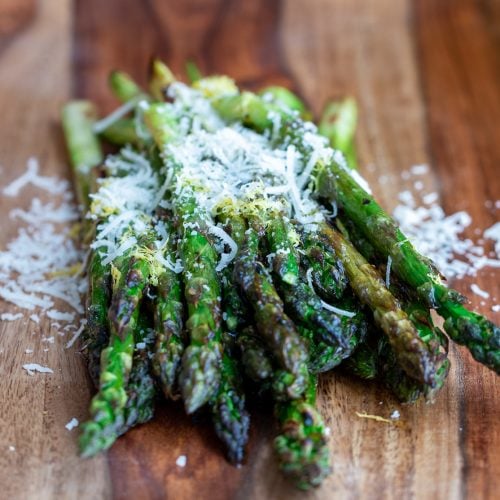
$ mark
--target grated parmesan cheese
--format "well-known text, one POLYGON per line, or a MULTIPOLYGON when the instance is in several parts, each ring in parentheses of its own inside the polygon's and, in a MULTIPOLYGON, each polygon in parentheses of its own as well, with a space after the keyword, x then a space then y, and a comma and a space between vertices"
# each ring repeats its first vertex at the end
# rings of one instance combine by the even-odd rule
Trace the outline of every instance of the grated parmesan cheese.
POLYGON ((35 372, 52 374, 53 370, 49 368, 36 363, 28 363, 30 364, 25 364, 23 365, 23 369, 27 370, 28 375, 32 376, 36 373, 35 372))
POLYGON ((0 316, 0 320, 5 321, 15 321, 19 319, 23 318, 23 314, 21 313, 14 314, 10 313, 2 313, 0 316))
MULTIPOLYGON (((475 243, 470 239, 463 239, 460 235, 473 223, 470 215, 463 210, 447 216, 443 210, 436 202, 438 198, 436 193, 422 196, 423 205, 417 207, 412 192, 404 191, 399 195, 399 199, 402 203, 395 208, 393 215, 399 224, 402 231, 412 242, 419 252, 433 260, 442 273, 448 278, 461 278, 467 275, 473 276, 481 269, 485 267, 500 267, 500 245, 495 245, 495 257, 487 257, 483 247, 475 243)), ((500 224, 493 226, 484 232, 484 237, 497 241, 500 224)))
POLYGON ((73 428, 78 427, 79 423, 79 420, 74 417, 65 425, 65 428, 69 431, 71 431, 73 428))
MULTIPOLYGON (((355 312, 344 310, 327 303, 321 299, 320 299, 322 307, 326 309, 339 315, 344 316, 351 318, 357 314, 355 312)), ((314 285, 312 281, 312 268, 309 268, 306 273, 306 277, 308 282, 309 287, 314 290, 314 285)))
POLYGON ((390 286, 390 276, 392 263, 392 259, 390 255, 389 255, 387 259, 386 274, 385 279, 386 287, 389 288, 390 286))
POLYGON ((485 299, 487 299, 491 296, 490 295, 487 291, 483 290, 476 284, 471 284, 470 287, 471 291, 475 294, 485 299))
POLYGON ((32 157, 28 159, 26 172, 3 189, 3 194, 12 197, 17 196, 23 188, 29 184, 31 184, 48 192, 55 195, 60 195, 69 191, 70 188, 68 180, 63 180, 53 177, 39 176, 39 164, 36 158, 32 157))

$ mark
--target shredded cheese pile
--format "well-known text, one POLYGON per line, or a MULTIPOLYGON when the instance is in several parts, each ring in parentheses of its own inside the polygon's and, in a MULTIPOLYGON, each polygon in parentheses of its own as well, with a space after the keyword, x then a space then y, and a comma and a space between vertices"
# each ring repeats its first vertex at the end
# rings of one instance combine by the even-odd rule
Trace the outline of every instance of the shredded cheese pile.
POLYGON ((422 196, 422 205, 418 207, 413 194, 409 191, 403 191, 399 196, 401 203, 395 208, 393 215, 399 224, 403 233, 410 238, 419 252, 433 260, 442 273, 449 279, 467 276, 475 276, 479 270, 485 267, 500 268, 500 222, 483 231, 483 239, 476 243, 472 240, 461 236, 473 221, 466 211, 460 211, 448 216, 437 202, 438 197, 436 193, 429 193, 422 196), (485 250, 484 239, 489 239, 495 241, 495 247, 492 253, 488 254, 485 250))
MULTIPOLYGON (((28 210, 17 208, 11 210, 9 217, 22 223, 17 234, 0 253, 0 297, 18 307, 32 311, 44 311, 49 318, 64 321, 73 321, 76 314, 83 314, 82 297, 86 287, 85 281, 77 275, 83 261, 83 255, 69 235, 69 229, 60 226, 78 220, 78 212, 73 202, 69 182, 57 178, 38 175, 39 165, 32 157, 28 162, 27 171, 17 179, 3 189, 3 194, 7 196, 17 196, 27 184, 31 184, 59 201, 45 203, 34 197, 28 210), (59 311, 56 306, 64 303, 75 312, 59 311)), ((38 314, 31 314, 33 321, 39 322, 38 314)))

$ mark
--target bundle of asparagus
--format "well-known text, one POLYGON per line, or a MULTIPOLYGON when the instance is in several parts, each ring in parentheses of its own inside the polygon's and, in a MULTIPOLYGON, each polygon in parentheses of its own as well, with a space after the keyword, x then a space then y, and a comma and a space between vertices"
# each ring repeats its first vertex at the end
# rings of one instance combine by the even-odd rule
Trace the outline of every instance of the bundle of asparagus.
POLYGON ((62 120, 74 173, 77 194, 84 211, 82 235, 91 255, 88 268, 89 286, 84 344, 90 372, 98 390, 91 403, 90 420, 83 425, 80 441, 81 452, 86 458, 104 450, 132 426, 152 418, 158 395, 171 399, 182 398, 188 415, 208 407, 217 434, 226 446, 230 462, 242 462, 250 424, 244 398, 264 394, 273 404, 279 430, 274 444, 280 468, 302 488, 319 485, 331 469, 324 422, 315 405, 318 374, 339 366, 357 377, 382 380, 403 402, 415 401, 421 395, 430 400, 443 385, 448 372, 447 336, 432 323, 431 308, 445 318, 444 329, 451 339, 468 347, 476 359, 495 371, 500 372, 500 330, 493 323, 463 307, 464 297, 446 287, 434 265, 417 251, 368 192, 355 168, 354 136, 356 120, 356 105, 351 99, 329 105, 318 128, 306 119, 309 115, 302 102, 288 90, 272 86, 258 95, 241 91, 225 76, 202 78, 196 70, 190 86, 176 80, 162 61, 152 62, 149 92, 142 91, 124 72, 111 73, 110 88, 123 104, 113 114, 97 122, 95 107, 88 101, 69 102, 63 110, 62 120), (99 138, 117 146, 117 153, 103 160, 99 138), (380 276, 392 272, 389 287, 380 276))

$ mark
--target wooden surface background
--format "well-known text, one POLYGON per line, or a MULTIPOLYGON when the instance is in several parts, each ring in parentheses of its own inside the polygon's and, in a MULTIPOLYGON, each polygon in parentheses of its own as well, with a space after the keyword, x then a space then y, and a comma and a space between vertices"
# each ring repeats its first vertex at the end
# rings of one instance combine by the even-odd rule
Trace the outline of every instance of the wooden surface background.
MULTIPOLYGON (((397 204, 397 192, 412 186, 399 175, 413 164, 428 163, 432 171, 424 178, 426 190, 436 190, 447 213, 466 208, 480 229, 493 225, 499 214, 488 202, 500 199, 500 2, 496 0, 188 0, 42 0, 0 0, 0 157, 2 186, 21 174, 30 155, 39 157, 45 174, 69 175, 58 123, 60 105, 72 96, 93 98, 105 112, 116 106, 105 85, 109 69, 122 68, 144 83, 148 58, 157 53, 181 76, 185 59, 194 58, 205 72, 227 72, 249 89, 272 83, 287 84, 302 95, 317 114, 328 97, 350 93, 359 100, 361 118, 358 139, 361 167, 383 205, 390 210, 397 204), (378 181, 383 174, 389 182, 378 181)), ((209 424, 190 422, 178 407, 163 407, 153 422, 131 431, 104 456, 84 461, 76 457, 76 430, 69 432, 63 427, 73 416, 83 420, 92 390, 77 350, 65 350, 61 339, 46 353, 40 337, 51 334, 50 323, 0 322, 0 498, 157 499, 225 498, 416 499, 498 498, 500 493, 500 378, 474 363, 464 349, 451 349, 453 368, 447 384, 434 405, 401 406, 380 387, 346 379, 339 375, 326 375, 321 381, 321 409, 332 431, 330 447, 335 471, 321 488, 306 495, 295 491, 283 481, 276 468, 270 448, 273 431, 271 416, 260 410, 254 417, 247 465, 237 470, 226 463, 209 424), (54 374, 29 377, 23 369, 27 344, 35 349, 32 360, 55 368, 54 374), (387 416, 396 408, 402 413, 399 427, 356 417, 356 410, 387 416), (187 456, 187 467, 179 469, 174 462, 181 453, 187 456)), ((13 201, 0 197, 1 247, 17 233, 15 223, 6 217, 13 201)), ((486 270, 473 281, 499 298, 498 275, 486 270)), ((481 306, 479 297, 472 296, 473 305, 494 320, 490 300, 481 306)), ((456 289, 469 294, 470 279, 455 284, 456 289)), ((16 309, 0 301, 1 312, 16 309)), ((33 193, 26 189, 26 205, 33 193)))

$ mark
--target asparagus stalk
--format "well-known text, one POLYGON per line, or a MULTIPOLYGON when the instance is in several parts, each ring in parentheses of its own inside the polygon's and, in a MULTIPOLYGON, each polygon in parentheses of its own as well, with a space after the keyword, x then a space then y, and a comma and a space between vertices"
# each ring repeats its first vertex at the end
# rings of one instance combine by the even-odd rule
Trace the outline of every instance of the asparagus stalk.
POLYGON ((250 418, 248 413, 245 408, 245 397, 242 387, 241 377, 237 363, 228 353, 225 345, 225 351, 222 358, 221 381, 217 393, 211 402, 212 418, 217 435, 226 446, 229 462, 236 464, 241 464, 244 456, 244 449, 248 440, 248 434, 250 422, 250 418))
POLYGON ((111 270, 109 265, 103 265, 99 252, 93 252, 88 272, 89 276, 89 289, 87 299, 87 322, 82 337, 82 342, 87 355, 87 364, 90 376, 97 388, 99 384, 100 366, 101 351, 109 344, 109 327, 107 314, 110 303, 111 289, 111 270))
POLYGON ((259 233, 251 226, 246 232, 244 245, 237 254, 234 272, 234 277, 253 309, 257 329, 282 368, 290 375, 290 382, 285 389, 291 399, 300 396, 305 388, 307 368, 307 353, 293 323, 284 312, 283 303, 278 295, 266 270, 258 260, 259 248, 259 233))
MULTIPOLYGON (((248 308, 242 299, 237 287, 234 286, 233 281, 234 265, 232 262, 224 268, 222 277, 223 291, 223 299, 224 321, 228 331, 238 336, 240 331, 249 324, 249 313, 248 308)), ((243 244, 247 227, 245 219, 239 213, 237 207, 226 202, 221 215, 219 219, 223 224, 226 231, 230 235, 240 249, 243 244)))
MULTIPOLYGON (((62 119, 63 129, 73 171, 74 183, 78 202, 82 206, 84 215, 89 208, 90 200, 89 195, 94 190, 92 170, 101 164, 103 158, 101 148, 92 128, 97 114, 93 105, 87 101, 74 101, 66 104, 62 111, 62 119)), ((89 291, 87 297, 87 322, 82 337, 83 344, 87 354, 89 372, 93 381, 97 386, 99 375, 99 363, 101 352, 109 338, 107 315, 110 297, 110 268, 102 264, 99 252, 92 252, 90 260, 89 273, 89 291)), ((82 234, 84 239, 88 238, 94 229, 94 225, 88 220, 84 219, 84 227, 82 234)))
POLYGON ((150 67, 150 72, 149 87, 152 97, 156 100, 162 102, 165 98, 165 91, 169 85, 175 81, 175 77, 167 66, 162 61, 157 58, 152 60, 150 67))
POLYGON ((356 101, 353 97, 347 97, 341 100, 331 101, 324 107, 318 127, 318 133, 328 138, 331 146, 344 154, 348 166, 352 169, 357 169, 357 158, 354 140, 357 123, 357 119, 358 113, 356 101))
POLYGON ((143 97, 147 99, 147 96, 141 88, 135 82, 131 76, 122 71, 115 70, 110 73, 108 80, 109 85, 111 90, 115 96, 120 102, 125 103, 133 100, 137 100, 143 97))
MULTIPOLYGON (((109 311, 110 331, 109 346, 101 352, 101 369, 99 383, 99 391, 92 400, 90 408, 91 420, 82 425, 82 433, 80 437, 80 448, 82 457, 90 457, 102 450, 109 448, 117 438, 124 423, 124 410, 127 400, 127 394, 126 390, 131 368, 135 341, 134 337, 139 314, 139 306, 151 271, 150 264, 147 259, 134 256, 132 251, 128 251, 123 257, 118 260, 118 265, 114 269, 114 281, 112 289, 112 303, 109 311)), ((150 243, 151 233, 141 238, 140 246, 147 247, 150 243)))
POLYGON ((434 386, 436 373, 435 359, 424 342, 420 338, 417 331, 395 298, 389 291, 375 269, 357 251, 354 246, 339 233, 326 224, 322 226, 321 235, 325 242, 330 245, 339 259, 343 262, 351 287, 360 300, 372 310, 375 321, 387 336, 390 343, 395 352, 399 362, 408 375, 421 382, 434 386))
POLYGON ((315 233, 312 232, 302 235, 301 240, 304 253, 303 266, 303 271, 310 273, 311 280, 315 291, 327 301, 333 301, 341 299, 347 287, 347 279, 344 267, 341 261, 335 258, 324 246, 315 233))
POLYGON ((321 415, 315 407, 317 384, 317 377, 311 374, 308 378, 306 393, 299 399, 277 402, 275 411, 280 425, 280 434, 275 438, 274 447, 278 460, 280 469, 296 483, 297 487, 305 490, 310 488, 319 486, 325 477, 330 473, 331 469, 326 430, 321 415))
MULTIPOLYGON (((350 373, 361 379, 368 380, 375 379, 379 373, 379 364, 380 362, 378 350, 366 342, 362 342, 349 358, 346 359, 342 366, 344 368, 350 373)), ((408 378, 405 374, 405 378, 408 378)))
POLYGON ((154 403, 157 391, 154 379, 152 375, 151 356, 152 331, 147 317, 142 310, 139 315, 135 337, 136 341, 129 381, 127 387, 127 401, 124 410, 124 426, 118 431, 120 435, 125 433, 132 427, 138 424, 144 423, 152 419, 154 415, 154 403))
MULTIPOLYGON (((179 275, 167 267, 163 267, 158 279, 156 290, 157 295, 154 301, 154 319, 156 338, 153 355, 153 370, 159 381, 165 397, 174 399, 178 398, 178 379, 184 347, 184 342, 182 333, 184 308, 182 301, 182 287, 179 275)), ((172 226, 167 223, 169 238, 165 247, 165 258, 172 261, 175 254, 176 242, 172 226)))
POLYGON ((295 94, 287 88, 279 86, 267 86, 258 93, 266 101, 271 102, 276 105, 284 108, 285 110, 294 111, 298 113, 303 120, 311 120, 311 114, 304 102, 295 94))
POLYGON ((467 347, 475 359, 500 374, 500 328, 482 316, 466 309, 462 303, 465 299, 455 291, 446 287, 431 261, 419 254, 397 226, 396 222, 385 213, 372 197, 357 184, 343 167, 333 162, 330 167, 336 181, 336 191, 329 193, 330 198, 335 198, 341 205, 346 215, 362 232, 366 238, 383 258, 391 257, 393 270, 396 275, 417 291, 420 298, 428 307, 433 308, 445 319, 444 329, 454 341, 467 347))
POLYGON ((348 343, 347 335, 350 331, 343 329, 344 325, 339 316, 323 308, 321 301, 308 284, 301 280, 298 255, 292 239, 298 240, 298 236, 283 217, 270 215, 264 220, 267 222, 266 237, 274 256, 273 261, 273 270, 278 280, 279 286, 284 303, 296 320, 300 321, 316 331, 317 335, 326 343, 346 349, 348 343))
POLYGON ((193 83, 203 78, 203 75, 201 71, 194 61, 190 60, 186 62, 185 67, 186 74, 190 82, 193 83))
MULTIPOLYGON (((177 187, 173 196, 174 214, 179 226, 180 237, 179 248, 184 267, 182 274, 184 285, 184 296, 187 304, 188 318, 186 324, 190 338, 189 345, 184 352, 180 377, 181 391, 187 413, 192 413, 202 406, 216 393, 220 379, 221 345, 221 289, 216 270, 217 262, 217 254, 208 236, 208 222, 211 216, 197 203, 197 193, 202 188, 180 177, 182 166, 175 165, 177 174, 176 181, 177 187)), ((158 147, 163 150, 170 141, 178 137, 177 123, 169 112, 169 108, 162 104, 149 106, 145 113, 145 121, 158 147)))
POLYGON ((100 134, 101 137, 112 144, 120 146, 124 146, 128 144, 135 145, 140 145, 141 141, 137 135, 135 124, 133 118, 122 118, 107 126, 100 134))
POLYGON ((65 105, 62 111, 62 122, 66 143, 68 149, 73 171, 74 183, 78 202, 83 208, 83 213, 86 213, 89 207, 89 195, 93 190, 91 170, 101 164, 103 157, 100 145, 97 138, 93 132, 92 127, 97 115, 95 108, 91 102, 82 100, 80 101, 73 101, 65 105))

